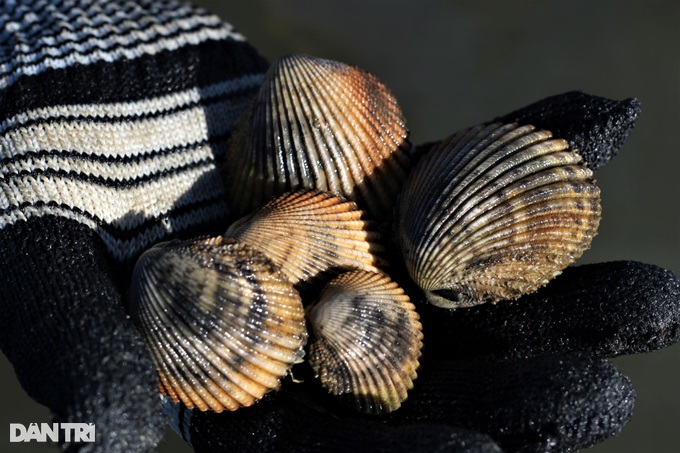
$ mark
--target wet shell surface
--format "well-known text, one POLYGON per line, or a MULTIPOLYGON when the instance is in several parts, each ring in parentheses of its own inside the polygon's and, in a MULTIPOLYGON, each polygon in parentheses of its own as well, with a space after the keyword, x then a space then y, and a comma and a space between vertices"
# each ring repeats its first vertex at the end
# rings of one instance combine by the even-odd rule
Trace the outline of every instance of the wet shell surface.
POLYGON ((270 258, 294 284, 307 281, 323 272, 340 269, 359 269, 378 271, 377 266, 384 264, 377 254, 382 250, 378 243, 378 233, 371 230, 371 224, 364 219, 364 213, 356 208, 356 204, 341 197, 324 192, 312 191, 299 191, 278 196, 253 214, 235 223, 225 232, 225 236, 235 238, 258 249, 270 258))
POLYGON ((414 306, 401 288, 386 275, 361 271, 352 271, 338 276, 325 287, 316 303, 308 308, 308 320, 311 332, 309 355, 309 363, 329 393, 350 399, 359 411, 373 414, 388 413, 400 407, 417 376, 422 339, 421 325, 414 306))
POLYGON ((161 392, 168 395, 176 402, 181 401, 188 407, 219 412, 251 405, 271 390, 279 387, 279 380, 287 374, 293 364, 302 360, 306 334, 304 311, 300 297, 276 266, 261 253, 234 240, 219 238, 184 241, 173 241, 157 245, 143 254, 135 267, 131 292, 130 315, 142 332, 157 369, 161 392))
POLYGON ((494 124, 467 129, 447 139, 423 157, 409 177, 398 206, 396 231, 406 265, 412 278, 425 292, 429 301, 437 305, 450 308, 517 298, 544 285, 580 256, 589 246, 598 226, 601 213, 599 191, 592 178, 592 172, 581 163, 581 157, 570 149, 566 141, 552 138, 551 133, 526 126, 494 124))
POLYGON ((281 59, 272 65, 255 100, 239 121, 235 129, 225 167, 229 187, 230 205, 240 215, 247 214, 277 195, 302 188, 329 191, 355 201, 374 218, 384 218, 392 213, 395 200, 409 169, 408 134, 403 116, 394 96, 377 78, 361 69, 338 62, 304 55, 291 55, 281 59))

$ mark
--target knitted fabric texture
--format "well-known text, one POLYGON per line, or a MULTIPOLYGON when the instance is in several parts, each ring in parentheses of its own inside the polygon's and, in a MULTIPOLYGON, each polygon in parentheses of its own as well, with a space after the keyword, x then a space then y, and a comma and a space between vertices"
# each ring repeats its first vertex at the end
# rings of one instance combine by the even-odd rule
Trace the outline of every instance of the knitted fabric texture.
POLYGON ((261 81, 264 64, 235 30, 215 16, 180 2, 117 2, 5 3, 2 23, 0 75, 2 194, 0 198, 0 229, 35 217, 56 216, 73 219, 96 230, 115 259, 126 260, 165 236, 227 216, 223 185, 215 163, 224 156, 229 131, 261 81))
POLYGON ((0 267, 0 346, 13 365, 22 385, 32 397, 52 410, 56 421, 95 423, 96 444, 74 445, 61 439, 64 448, 85 451, 144 451, 155 447, 165 430, 153 367, 140 337, 125 314, 125 290, 131 264, 140 253, 154 243, 172 237, 224 230, 229 218, 219 164, 226 151, 231 128, 259 84, 267 64, 232 27, 206 11, 175 1, 7 1, 0 4, 0 267))

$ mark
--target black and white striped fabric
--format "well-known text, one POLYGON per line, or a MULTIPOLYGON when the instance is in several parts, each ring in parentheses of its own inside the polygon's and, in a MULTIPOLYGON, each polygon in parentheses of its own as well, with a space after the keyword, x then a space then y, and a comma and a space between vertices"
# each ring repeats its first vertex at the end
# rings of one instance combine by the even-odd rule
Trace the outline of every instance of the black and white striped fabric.
POLYGON ((35 217, 54 216, 72 219, 95 230, 114 257, 123 261, 164 237, 223 217, 228 213, 216 164, 224 154, 228 135, 239 114, 262 79, 263 63, 254 56, 241 34, 215 16, 182 3, 129 1, 118 4, 99 2, 32 2, 4 4, 0 62, 2 121, 0 125, 0 190, 0 229, 35 217))
POLYGON ((267 64, 236 30, 207 11, 174 0, 7 0, 0 3, 0 270, 0 347, 14 365, 18 378, 30 396, 51 409, 56 421, 96 423, 97 444, 84 445, 83 451, 146 451, 156 445, 165 430, 153 367, 139 335, 125 315, 125 295, 131 265, 143 249, 170 237, 222 232, 230 219, 219 169, 232 127, 260 83, 267 64))

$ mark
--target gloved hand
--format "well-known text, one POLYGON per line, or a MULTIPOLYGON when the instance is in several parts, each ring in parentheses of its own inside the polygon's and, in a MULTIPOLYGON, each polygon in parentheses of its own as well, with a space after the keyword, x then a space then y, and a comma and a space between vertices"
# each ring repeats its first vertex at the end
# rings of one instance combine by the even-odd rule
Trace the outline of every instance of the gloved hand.
MULTIPOLYGON (((636 395, 628 379, 605 358, 655 350, 675 343, 680 335, 680 281, 671 272, 649 264, 623 261, 572 267, 539 291, 516 300, 449 311, 426 304, 418 289, 403 274, 394 276, 417 303, 425 337, 421 370, 408 400, 396 412, 380 418, 358 415, 332 401, 312 378, 300 383, 286 382, 283 389, 246 411, 220 414, 191 412, 166 400, 164 404, 175 430, 198 451, 227 451, 246 448, 255 451, 456 451, 571 451, 590 446, 619 433, 630 417, 636 395)), ((630 131, 640 110, 637 100, 617 102, 574 92, 545 99, 493 121, 517 121, 556 131, 582 153, 590 168, 598 169, 614 156, 630 131)), ((427 152, 431 145, 422 145, 420 153, 427 152)))
MULTIPOLYGON (((155 374, 141 339, 125 312, 125 301, 133 259, 152 244, 169 238, 222 233, 230 221, 217 164, 224 156, 231 127, 257 88, 267 64, 229 27, 205 12, 177 2, 5 2, 0 10, 0 264, 0 347, 12 362, 23 386, 31 396, 51 409, 57 421, 96 423, 97 444, 64 445, 85 451, 145 451, 157 445, 167 419, 161 413, 155 374)), ((420 304, 426 344, 419 378, 405 406, 383 419, 356 415, 331 402, 310 379, 301 385, 287 380, 282 389, 251 408, 220 414, 189 412, 166 402, 165 408, 178 430, 199 451, 233 448, 241 451, 350 449, 499 451, 498 444, 507 450, 562 450, 590 445, 617 433, 629 417, 635 393, 625 377, 601 357, 657 349, 679 340, 680 294, 678 279, 668 271, 640 263, 609 263, 570 269, 548 287, 519 301, 449 312, 420 304)), ((591 166, 598 167, 615 154, 640 110, 635 101, 614 102, 570 92, 506 116, 549 129, 582 151, 591 166)))

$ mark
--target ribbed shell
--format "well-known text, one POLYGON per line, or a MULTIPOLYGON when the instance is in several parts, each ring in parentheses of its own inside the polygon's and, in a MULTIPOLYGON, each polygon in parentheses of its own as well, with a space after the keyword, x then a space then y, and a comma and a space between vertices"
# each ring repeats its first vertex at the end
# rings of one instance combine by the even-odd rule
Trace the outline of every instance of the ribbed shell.
POLYGON ((276 195, 303 188, 329 191, 355 201, 375 218, 384 218, 392 213, 396 197, 406 176, 409 166, 407 131, 402 113, 390 91, 374 76, 358 68, 334 61, 303 55, 290 55, 279 60, 272 65, 255 100, 240 120, 234 131, 225 170, 228 177, 230 206, 241 215, 249 213, 276 195))
POLYGON ((234 240, 218 238, 204 240, 174 241, 158 245, 144 253, 135 267, 131 292, 131 316, 142 332, 158 372, 160 391, 190 408, 220 412, 225 409, 232 410, 251 405, 271 390, 279 387, 279 379, 285 376, 293 364, 302 360, 306 334, 304 311, 299 295, 275 265, 261 253, 234 240))
POLYGON ((429 301, 437 305, 452 308, 516 298, 545 284, 580 256, 589 246, 598 226, 601 213, 599 191, 592 178, 592 172, 581 163, 581 156, 569 149, 567 141, 551 138, 551 133, 526 126, 492 124, 473 128, 454 135, 424 156, 409 177, 398 206, 397 233, 407 267, 413 279, 425 290, 429 301))
POLYGON ((308 319, 312 335, 309 352, 309 362, 322 384, 331 394, 351 399, 358 410, 366 413, 379 414, 396 410, 407 397, 407 393, 413 386, 413 381, 416 377, 423 337, 418 316, 408 297, 399 286, 385 275, 361 271, 354 271, 339 275, 325 287, 318 301, 308 308, 308 319))
POLYGON ((383 264, 378 255, 382 248, 377 244, 378 234, 370 229, 370 223, 363 219, 364 213, 356 208, 355 203, 325 192, 299 191, 278 196, 252 215, 237 222, 225 232, 225 236, 235 238, 256 248, 266 254, 287 276, 294 283, 307 281, 320 273, 333 269, 360 269, 377 271, 377 266, 383 264))

